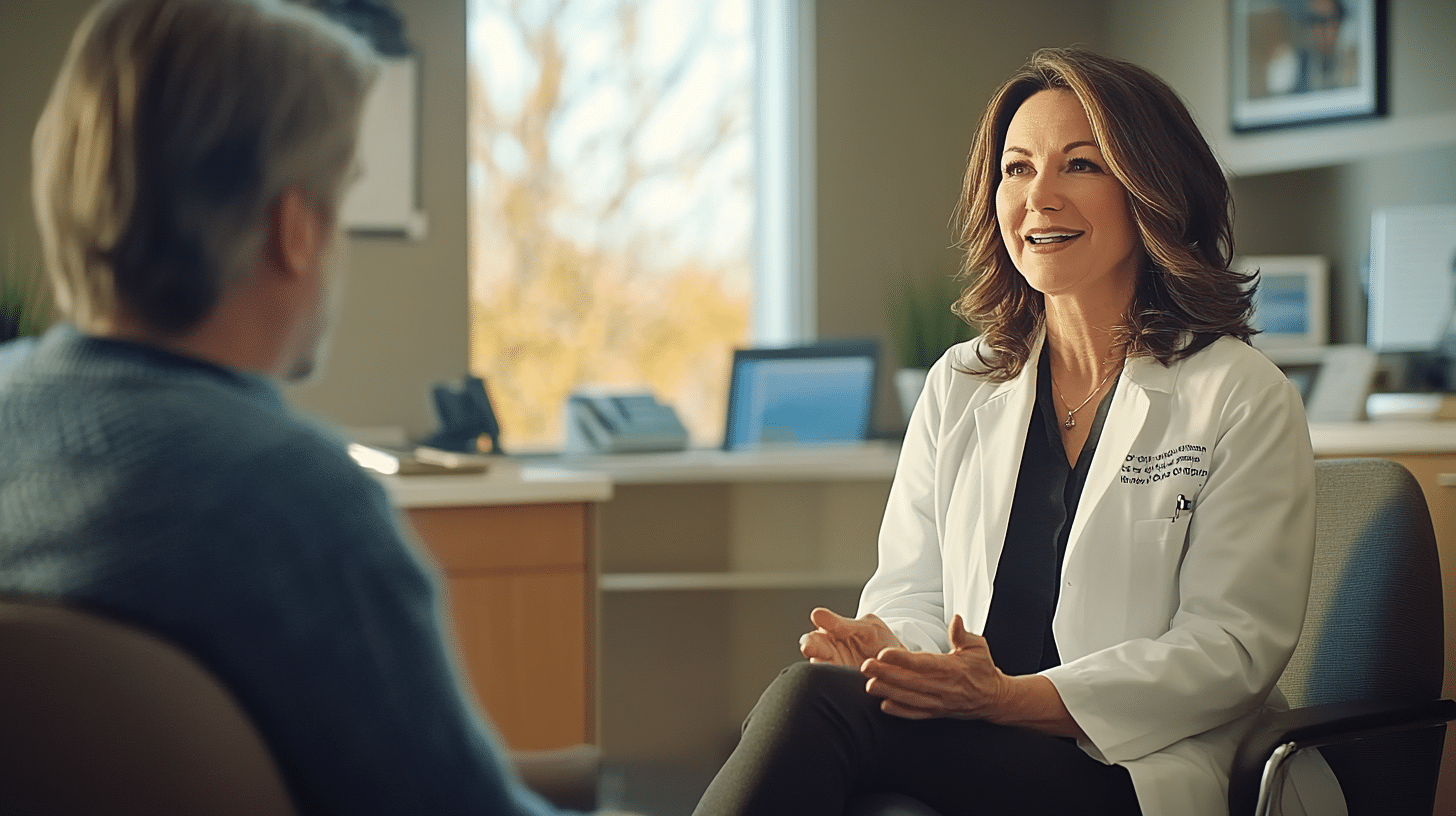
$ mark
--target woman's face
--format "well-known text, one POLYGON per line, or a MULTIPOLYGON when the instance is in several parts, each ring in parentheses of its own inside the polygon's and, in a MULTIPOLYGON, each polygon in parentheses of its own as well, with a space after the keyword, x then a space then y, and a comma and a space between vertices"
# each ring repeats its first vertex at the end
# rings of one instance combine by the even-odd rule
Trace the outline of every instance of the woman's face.
POLYGON ((1049 90, 1036 93, 1020 106, 1010 123, 1001 159, 1001 174, 996 199, 998 221, 1005 246, 1014 264, 1033 288, 1049 296, 1132 297, 1144 252, 1129 208, 1127 189, 1108 169, 1081 104, 1071 91, 1049 90))

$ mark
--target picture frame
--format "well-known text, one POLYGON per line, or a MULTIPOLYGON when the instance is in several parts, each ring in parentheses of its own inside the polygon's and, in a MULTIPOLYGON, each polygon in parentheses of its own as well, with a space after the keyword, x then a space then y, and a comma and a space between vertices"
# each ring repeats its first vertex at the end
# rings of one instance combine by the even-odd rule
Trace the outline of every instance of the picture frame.
POLYGON ((1387 111, 1387 0, 1230 0, 1231 21, 1230 74, 1231 125, 1235 132, 1248 132, 1384 116, 1387 111))
POLYGON ((1253 327, 1260 331, 1253 338, 1254 346, 1267 352, 1311 349, 1323 347, 1329 343, 1329 265, 1326 257, 1309 255, 1269 255, 1265 256, 1240 256, 1234 266, 1242 272, 1259 272, 1258 285, 1254 299, 1253 327))

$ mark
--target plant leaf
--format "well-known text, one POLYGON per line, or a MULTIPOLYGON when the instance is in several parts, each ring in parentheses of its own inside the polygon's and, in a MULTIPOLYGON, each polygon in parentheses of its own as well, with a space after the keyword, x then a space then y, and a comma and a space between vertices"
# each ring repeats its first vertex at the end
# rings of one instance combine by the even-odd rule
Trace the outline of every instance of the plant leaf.
POLYGON ((962 293, 954 275, 938 272, 924 276, 919 280, 907 275, 896 282, 887 298, 888 318, 892 346, 902 368, 928 368, 952 346, 976 336, 978 330, 952 311, 951 307, 962 293))

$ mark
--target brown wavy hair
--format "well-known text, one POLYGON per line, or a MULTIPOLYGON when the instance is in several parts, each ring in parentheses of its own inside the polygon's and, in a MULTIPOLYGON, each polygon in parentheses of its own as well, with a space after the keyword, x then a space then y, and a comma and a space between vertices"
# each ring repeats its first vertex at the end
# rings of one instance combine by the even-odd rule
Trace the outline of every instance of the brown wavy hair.
POLYGON ((955 216, 956 246, 965 252, 960 278, 968 282, 953 311, 983 328, 980 367, 970 372, 1000 382, 1016 377, 1029 357, 1031 343, 1044 321, 1044 297, 1028 284, 1012 262, 999 231, 996 206, 1001 156, 1010 122, 1021 104, 1041 90, 1068 90, 1079 99, 1109 170, 1127 187, 1129 207, 1147 258, 1124 324, 1114 328, 1115 343, 1133 356, 1151 356, 1164 365, 1191 356, 1225 334, 1246 342, 1254 332, 1250 325, 1255 275, 1233 271, 1232 197, 1219 163, 1178 95, 1158 77, 1135 65, 1078 48, 1040 50, 994 93, 975 135, 955 216))

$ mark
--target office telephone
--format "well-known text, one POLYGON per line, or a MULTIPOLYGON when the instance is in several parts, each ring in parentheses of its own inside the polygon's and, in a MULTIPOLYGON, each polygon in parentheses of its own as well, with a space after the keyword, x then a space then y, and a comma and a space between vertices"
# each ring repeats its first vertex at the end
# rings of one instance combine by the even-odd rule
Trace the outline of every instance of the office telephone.
POLYGON ((424 441, 424 445, 444 451, 464 453, 479 453, 479 438, 485 435, 489 440, 491 453, 505 454, 500 441, 500 427, 482 378, 467 375, 458 389, 442 382, 432 387, 433 402, 441 427, 424 441))
POLYGON ((565 414, 566 432, 565 453, 616 453, 683 450, 688 446, 688 432, 672 408, 659 402, 652 393, 644 391, 607 393, 579 391, 568 396, 565 414))

